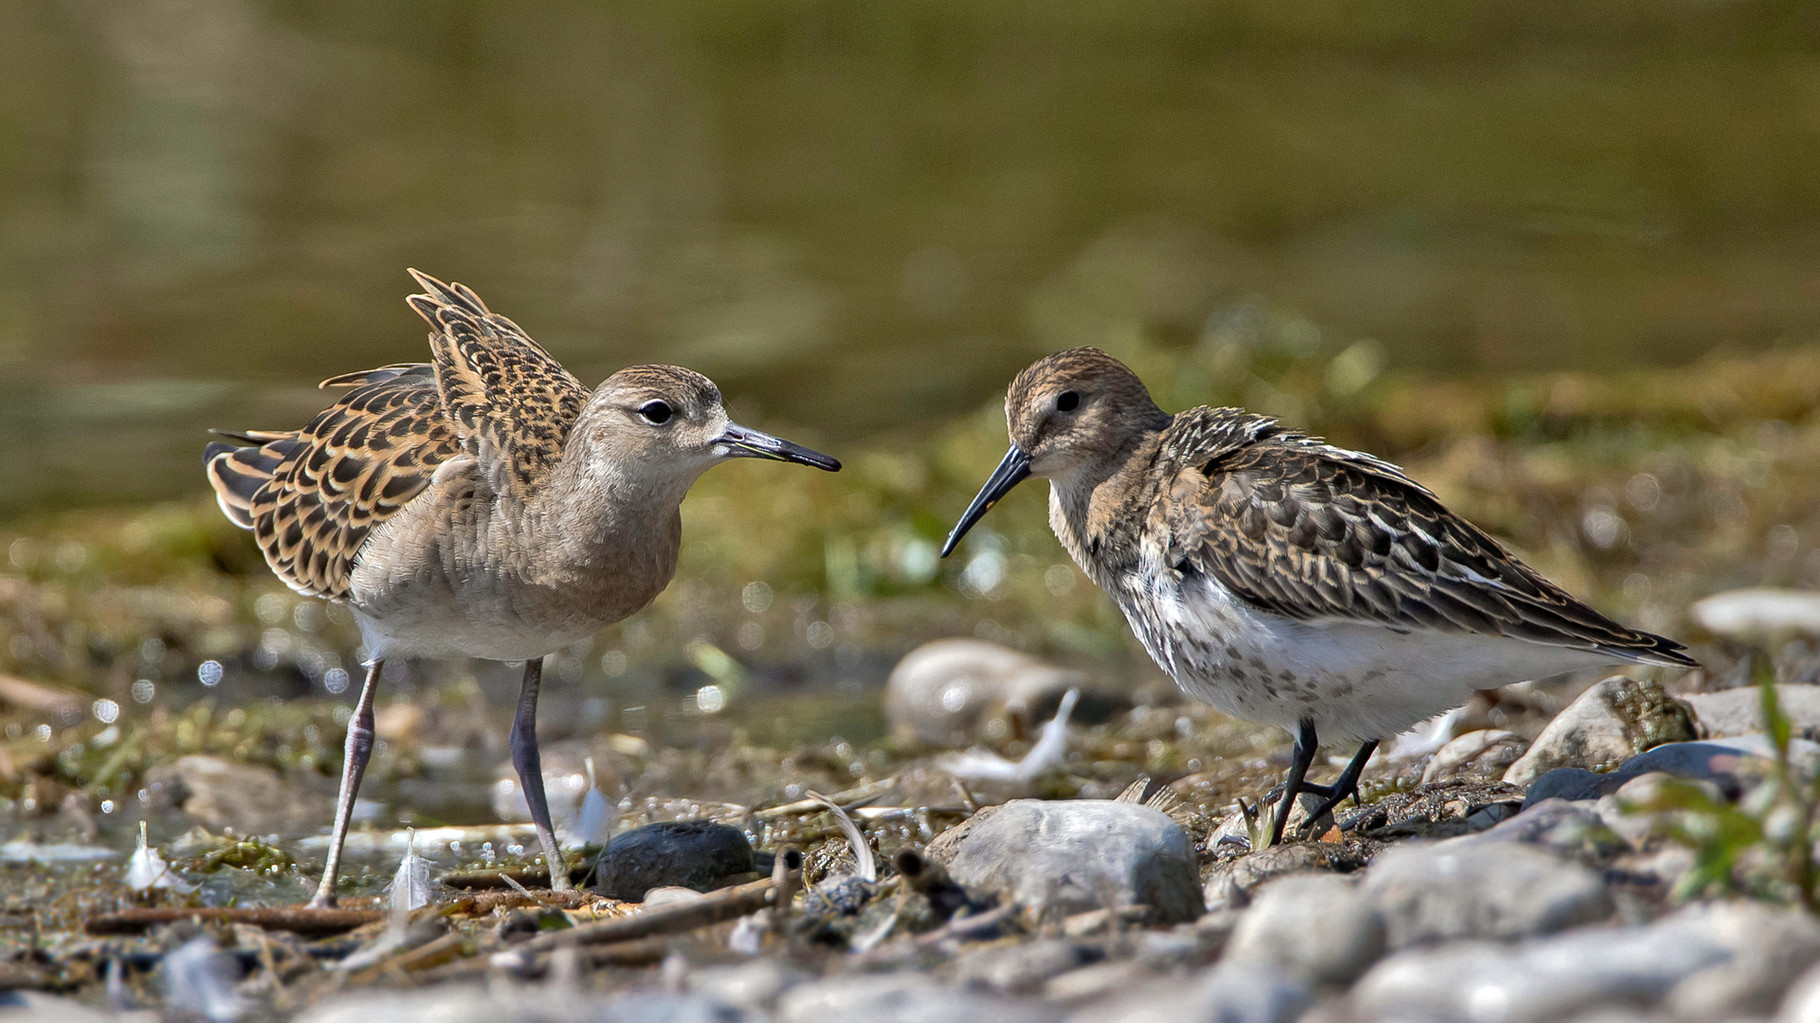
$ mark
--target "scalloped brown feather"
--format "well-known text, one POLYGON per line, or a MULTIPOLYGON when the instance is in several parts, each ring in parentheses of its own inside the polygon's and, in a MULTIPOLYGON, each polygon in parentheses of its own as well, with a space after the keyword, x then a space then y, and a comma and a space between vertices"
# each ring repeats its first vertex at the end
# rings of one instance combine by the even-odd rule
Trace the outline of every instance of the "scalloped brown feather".
POLYGON ((223 509, 234 522, 253 531, 270 567, 289 587, 311 596, 338 597, 346 595, 354 561, 373 528, 392 516, 428 486, 437 466, 462 452, 456 430, 444 410, 432 368, 427 364, 401 364, 331 379, 323 385, 355 387, 299 431, 228 435, 259 443, 244 447, 211 443, 206 456, 209 475, 223 509))

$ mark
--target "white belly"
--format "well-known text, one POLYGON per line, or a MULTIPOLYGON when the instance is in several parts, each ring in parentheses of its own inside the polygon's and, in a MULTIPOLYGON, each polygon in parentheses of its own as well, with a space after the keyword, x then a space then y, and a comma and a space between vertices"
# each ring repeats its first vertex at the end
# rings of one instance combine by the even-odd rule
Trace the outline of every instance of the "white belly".
POLYGON ((1258 610, 1238 599, 1212 578, 1163 572, 1132 577, 1118 601, 1149 653, 1185 692, 1241 719, 1293 729, 1302 721, 1311 721, 1322 740, 1386 739, 1431 716, 1463 704, 1473 692, 1613 661, 1607 656, 1502 637, 1420 630, 1401 632, 1384 626, 1340 620, 1300 621, 1258 610))

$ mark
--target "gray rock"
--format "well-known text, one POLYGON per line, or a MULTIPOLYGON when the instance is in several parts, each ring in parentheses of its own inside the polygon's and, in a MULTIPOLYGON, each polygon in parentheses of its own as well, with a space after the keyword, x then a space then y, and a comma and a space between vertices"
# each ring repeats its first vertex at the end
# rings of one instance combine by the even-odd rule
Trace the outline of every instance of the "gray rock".
POLYGON ((1593 805, 1594 810, 1607 829, 1620 838, 1633 850, 1643 850, 1660 831, 1657 813, 1647 809, 1661 800, 1664 785, 1671 783, 1694 786, 1704 790, 1709 798, 1723 803, 1727 795, 1719 784, 1711 780, 1676 778, 1664 772, 1650 771, 1630 779, 1613 792, 1597 800, 1593 805))
POLYGON ((688 990, 719 1002, 756 1012, 770 1012, 784 992, 811 979, 811 975, 796 967, 773 958, 760 958, 733 965, 706 967, 690 971, 685 980, 688 990))
POLYGON ((1528 750, 1529 743, 1516 733, 1495 729, 1482 729, 1457 736, 1440 748, 1426 766, 1422 778, 1423 784, 1457 778, 1487 781, 1498 779, 1528 750))
POLYGON ((1289 877, 1264 886, 1238 924, 1225 950, 1228 959, 1264 961, 1315 986, 1345 986, 1357 978, 1385 952, 1385 929, 1379 914, 1350 879, 1332 875, 1289 877))
POLYGON ((1259 961, 1222 961, 1201 980, 1183 983, 1150 976, 1119 995, 1084 1006, 1068 1017, 1069 1023, 1286 1023, 1301 1018, 1313 999, 1305 985, 1259 961))
POLYGON ((1553 932, 1607 918, 1614 907, 1599 873, 1522 843, 1490 841, 1471 836, 1432 844, 1406 844, 1383 854, 1366 873, 1362 891, 1383 918, 1387 939, 1393 948, 1461 938, 1512 939, 1553 932))
POLYGON ((1116 906, 1145 905, 1151 908, 1153 923, 1179 923, 1194 920, 1203 910, 1197 851, 1187 833, 1163 812, 1140 804, 1105 800, 1016 800, 983 811, 929 843, 926 855, 944 866, 955 882, 969 889, 1005 892, 1028 912, 1066 914, 1116 906))
POLYGON ((1775 1017, 1777 1023, 1820 1023, 1820 965, 1815 965, 1802 974, 1786 993, 1780 1008, 1775 1017))
POLYGON ((637 991, 605 996, 576 987, 452 984, 401 991, 368 988, 336 994, 313 1005, 296 1017, 296 1023, 370 1023, 377 1019, 391 1023, 761 1023, 762 1017, 701 995, 650 991, 637 991))
POLYGON ((1690 616, 1699 627, 1715 636, 1748 642, 1766 639, 1786 638, 1795 635, 1820 636, 1820 594, 1809 591, 1768 588, 1746 588, 1711 595, 1689 606, 1690 616))
POLYGON ((1791 987, 1820 957, 1820 922, 1797 910, 1781 910, 1761 905, 1740 906, 1729 914, 1734 921, 1719 928, 1723 936, 1737 939, 1735 956, 1725 967, 1700 971, 1675 984, 1662 1004, 1675 1019, 1688 1021, 1733 1020, 1742 1017, 1767 1017, 1773 1014, 1791 987))
POLYGON ((1020 944, 988 949, 964 957, 956 965, 956 979, 966 984, 1008 994, 1035 992, 1052 977, 1104 959, 1105 953, 1100 947, 1061 939, 1039 939, 1020 944))
POLYGON ((1542 801, 1529 806, 1516 815, 1485 831, 1457 841, 1525 843, 1576 856, 1598 859, 1621 852, 1625 843, 1615 834, 1602 814, 1584 804, 1556 798, 1542 801))
MULTIPOLYGON (((1349 1010, 1360 1019, 1460 1020, 1464 1023, 1549 1023, 1605 1007, 1657 1006, 1686 984, 1687 1009, 1701 1008, 1712 981, 1694 982, 1707 972, 1734 973, 1751 958, 1766 954, 1765 944, 1811 923, 1793 922, 1794 912, 1749 903, 1695 904, 1646 926, 1589 928, 1509 946, 1477 941, 1407 952, 1381 961, 1351 991, 1349 1010)), ((1763 1004, 1755 993, 1744 997, 1753 1004, 1763 1004)))
POLYGON ((777 1023, 828 1023, 833 1020, 863 1021, 867 1023, 1048 1023, 1059 1018, 1059 1013, 1044 1005, 1015 1001, 967 989, 946 986, 925 975, 912 972, 876 975, 838 975, 792 988, 780 997, 776 1014, 777 1023))
MULTIPOLYGON (((1755 686, 1708 693, 1691 694, 1681 697, 1691 708, 1702 735, 1710 737, 1746 736, 1761 733, 1765 728, 1761 692, 1755 686)), ((1820 685, 1781 684, 1775 687, 1781 711, 1790 720, 1795 734, 1811 740, 1820 737, 1820 685)))
MULTIPOLYGON (((1663 744, 1630 758, 1609 773, 1599 773, 1576 768, 1557 768, 1538 777, 1527 790, 1525 807, 1547 798, 1575 800, 1597 799, 1614 792, 1633 779, 1649 772, 1659 772, 1682 778, 1716 783, 1728 798, 1734 798, 1772 770, 1773 747, 1767 735, 1752 735, 1663 744)), ((1791 742, 1791 760, 1804 769, 1812 769, 1820 760, 1820 744, 1798 739, 1791 742)))
POLYGON ((603 896, 628 901, 640 901, 652 889, 675 886, 704 892, 727 876, 754 871, 754 853, 743 832, 731 826, 707 821, 655 823, 615 836, 598 857, 596 891, 603 896))
POLYGON ((1617 778, 1614 773, 1601 773, 1574 767, 1559 767, 1541 774, 1528 787, 1524 804, 1525 808, 1547 800, 1583 801, 1596 799, 1613 791, 1624 779, 1617 778))
POLYGON ((1509 768, 1502 780, 1515 785, 1529 785, 1545 772, 1561 766, 1595 767, 1618 762, 1662 743, 1692 740, 1696 735, 1689 710, 1655 683, 1616 675, 1591 687, 1558 715, 1537 738, 1528 751, 1509 768))
POLYGON ((116 1013, 100 1011, 72 999, 32 990, 8 990, 0 993, 0 1016, 8 1023, 157 1023, 160 1014, 151 1011, 116 1013))
POLYGON ((193 753, 170 763, 153 766, 145 777, 155 801, 174 806, 212 831, 231 830, 240 834, 312 834, 334 811, 330 801, 288 780, 267 766, 193 753))
POLYGON ((1001 739, 1051 717, 1063 694, 1073 687, 1083 690, 1074 718, 1083 721, 1103 720, 1110 710, 1129 705, 1129 696, 1099 687, 1085 674, 1057 667, 1013 649, 977 639, 953 638, 932 641, 906 654, 890 673, 884 698, 887 721, 895 737, 931 745, 961 747, 981 739, 1001 739))

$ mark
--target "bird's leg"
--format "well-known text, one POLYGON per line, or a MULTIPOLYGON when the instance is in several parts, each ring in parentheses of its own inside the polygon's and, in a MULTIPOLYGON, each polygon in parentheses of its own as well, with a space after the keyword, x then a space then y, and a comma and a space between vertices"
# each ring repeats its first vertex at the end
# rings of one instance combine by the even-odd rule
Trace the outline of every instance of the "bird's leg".
POLYGON ((1269 845, 1274 846, 1281 842, 1287 820, 1299 794, 1304 790, 1304 778, 1319 748, 1313 721, 1303 720, 1298 727, 1292 754, 1292 762, 1281 800, 1271 830, 1269 845))
POLYGON ((1338 779, 1330 785, 1324 786, 1305 784, 1304 789, 1321 795, 1324 800, 1320 807, 1310 815, 1309 820, 1314 820, 1336 808, 1348 796, 1353 797, 1356 803, 1363 804, 1358 785, 1363 770, 1378 745, 1378 740, 1371 740, 1361 744, 1360 748, 1338 779))
POLYGON ((376 686, 383 662, 375 659, 370 664, 347 729, 344 751, 344 763, 336 813, 324 871, 317 892, 308 904, 309 908, 327 908, 336 904, 335 890, 344 843, 357 795, 374 743, 374 724, 373 705, 376 686))
POLYGON ((541 657, 526 660, 524 677, 511 736, 512 757, 549 870, 553 891, 568 891, 570 887, 565 861, 558 846, 549 812, 535 730, 536 709, 543 663, 541 657))

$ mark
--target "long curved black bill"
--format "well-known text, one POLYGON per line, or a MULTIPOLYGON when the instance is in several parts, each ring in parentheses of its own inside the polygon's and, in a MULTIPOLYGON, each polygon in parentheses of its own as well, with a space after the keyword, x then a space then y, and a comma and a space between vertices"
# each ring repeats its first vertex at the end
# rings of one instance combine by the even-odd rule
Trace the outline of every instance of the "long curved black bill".
POLYGON ((717 441, 730 457, 755 457, 807 465, 832 472, 840 471, 841 463, 836 459, 783 439, 730 422, 717 441))
POLYGON ((947 557, 971 528, 1008 492, 1030 474, 1029 456, 1013 443, 1001 462, 976 496, 947 538, 941 551, 941 557, 947 557))

